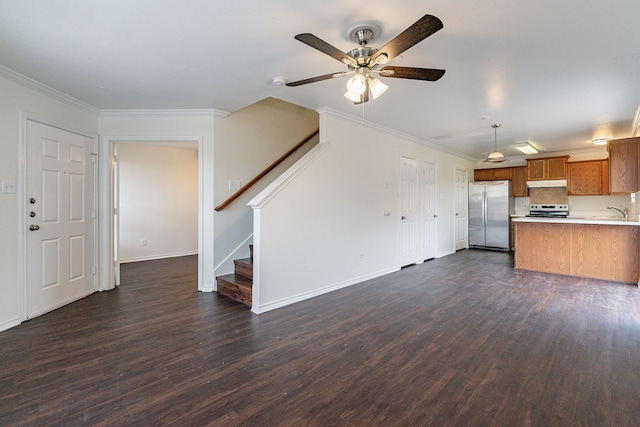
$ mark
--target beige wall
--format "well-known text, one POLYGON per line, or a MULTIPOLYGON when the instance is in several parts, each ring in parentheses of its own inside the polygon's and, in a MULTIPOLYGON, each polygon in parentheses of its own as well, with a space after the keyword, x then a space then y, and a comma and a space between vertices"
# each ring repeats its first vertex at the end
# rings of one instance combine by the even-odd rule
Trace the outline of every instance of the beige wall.
POLYGON ((191 148, 192 143, 184 142, 176 142, 169 147, 160 143, 122 143, 118 145, 119 187, 119 253, 121 262, 137 261, 193 254, 198 253, 198 151, 191 148))
MULTIPOLYGON (((267 98, 224 117, 216 118, 215 133, 215 179, 215 202, 217 206, 237 191, 229 189, 229 181, 239 181, 243 186, 319 126, 318 115, 315 111, 273 98, 267 98)), ((224 210, 215 213, 215 255, 216 275, 229 274, 233 269, 233 259, 248 257, 253 230, 253 211, 246 205, 249 200, 317 143, 317 138, 295 152, 292 156, 224 210)))

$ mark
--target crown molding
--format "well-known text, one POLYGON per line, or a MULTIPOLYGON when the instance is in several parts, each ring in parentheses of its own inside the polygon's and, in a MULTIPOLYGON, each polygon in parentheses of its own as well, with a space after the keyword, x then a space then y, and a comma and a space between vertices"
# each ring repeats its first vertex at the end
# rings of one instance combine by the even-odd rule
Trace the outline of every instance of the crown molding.
POLYGON ((425 146, 440 152, 446 153, 475 162, 479 160, 468 155, 448 148, 433 142, 419 138, 363 119, 327 107, 315 110, 320 114, 330 114, 359 124, 363 124, 369 127, 385 133, 405 139, 417 144, 425 146))
POLYGON ((230 113, 214 109, 142 109, 134 110, 122 109, 114 110, 99 110, 100 117, 111 117, 134 116, 211 116, 223 118, 227 117, 230 113))
POLYGON ((99 114, 100 110, 75 98, 41 83, 31 78, 21 74, 4 66, 0 65, 0 76, 33 90, 48 96, 66 104, 82 109, 95 114, 99 114))

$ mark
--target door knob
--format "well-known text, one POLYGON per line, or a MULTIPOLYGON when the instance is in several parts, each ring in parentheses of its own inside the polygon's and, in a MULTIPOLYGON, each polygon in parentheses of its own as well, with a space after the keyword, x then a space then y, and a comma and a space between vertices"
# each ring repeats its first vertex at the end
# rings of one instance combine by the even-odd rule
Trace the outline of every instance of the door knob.
POLYGON ((433 217, 436 218, 439 216, 436 214, 434 214, 433 217))
POLYGON ((31 231, 35 231, 39 230, 40 227, 38 225, 34 224, 32 224, 31 226, 30 224, 29 230, 31 231))
POLYGON ((405 216, 401 216, 401 220, 405 220, 407 218, 405 216))

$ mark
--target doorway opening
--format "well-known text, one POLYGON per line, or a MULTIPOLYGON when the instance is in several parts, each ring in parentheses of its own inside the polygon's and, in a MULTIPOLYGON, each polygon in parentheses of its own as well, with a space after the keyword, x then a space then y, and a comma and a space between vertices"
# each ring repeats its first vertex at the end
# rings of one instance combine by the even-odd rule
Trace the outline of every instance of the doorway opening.
POLYGON ((193 223, 186 233, 177 223, 187 221, 196 223, 196 251, 198 259, 198 290, 204 291, 203 230, 204 217, 202 137, 137 137, 105 137, 102 146, 101 181, 101 211, 103 216, 101 220, 100 235, 105 242, 101 255, 101 290, 108 290, 120 285, 120 263, 172 257, 193 254, 193 223), (196 211, 185 206, 168 206, 185 203, 187 199, 191 205, 196 205, 196 211), (187 172, 185 168, 196 169, 195 188, 185 188, 189 185, 193 186, 193 170, 187 172), (192 193, 186 200, 179 196, 182 191, 192 193), (124 172, 121 168, 123 159, 126 163, 124 172), (188 179, 180 175, 192 175, 188 179))
POLYGON ((147 141, 143 142, 118 142, 114 147, 115 160, 114 175, 114 247, 115 257, 120 264, 125 263, 193 255, 198 254, 198 147, 196 143, 176 141, 147 141))

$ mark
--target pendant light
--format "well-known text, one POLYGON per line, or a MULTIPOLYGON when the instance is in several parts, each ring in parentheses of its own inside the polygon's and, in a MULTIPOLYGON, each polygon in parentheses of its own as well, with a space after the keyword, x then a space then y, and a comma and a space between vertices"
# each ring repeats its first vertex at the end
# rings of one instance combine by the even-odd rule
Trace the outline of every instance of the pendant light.
POLYGON ((504 155, 497 150, 497 128, 500 127, 500 124, 494 124, 490 126, 494 129, 494 151, 489 154, 487 158, 484 162, 488 162, 497 163, 506 161, 508 159, 504 157, 504 155))

